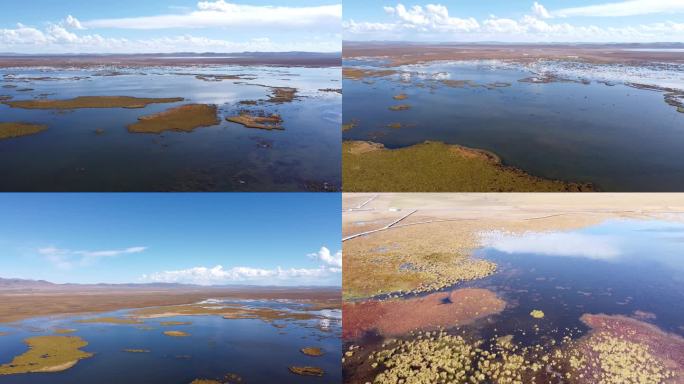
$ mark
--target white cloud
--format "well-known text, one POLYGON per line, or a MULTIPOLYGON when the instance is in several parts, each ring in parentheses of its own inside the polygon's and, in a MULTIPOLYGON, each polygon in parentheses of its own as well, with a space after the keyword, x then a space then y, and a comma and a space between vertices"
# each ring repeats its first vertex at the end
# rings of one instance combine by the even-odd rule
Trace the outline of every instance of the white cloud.
POLYGON ((332 278, 339 278, 342 265, 342 250, 332 254, 328 248, 324 246, 317 252, 306 256, 323 263, 315 268, 292 268, 284 269, 280 267, 269 269, 246 267, 235 267, 226 269, 221 264, 210 268, 202 266, 185 269, 164 271, 143 275, 141 280, 149 282, 177 283, 207 285, 216 285, 238 283, 267 284, 318 284, 332 278))
POLYGON ((597 235, 574 233, 545 233, 531 232, 520 236, 503 234, 496 232, 484 235, 484 245, 505 253, 531 253, 552 256, 582 257, 603 260, 615 259, 622 254, 617 240, 613 237, 602 235, 597 235))
POLYGON ((261 28, 265 27, 308 28, 316 26, 325 28, 328 33, 331 27, 339 24, 342 17, 342 4, 333 5, 302 7, 270 6, 262 6, 246 5, 227 2, 223 0, 215 1, 201 1, 197 3, 197 9, 190 12, 178 14, 169 14, 141 17, 102 19, 83 21, 82 25, 88 28, 154 29, 185 28, 238 27, 261 28))
POLYGON ((340 268, 342 267, 342 252, 343 251, 339 250, 333 255, 327 247, 323 246, 317 253, 308 254, 309 257, 319 260, 329 266, 340 268))
POLYGON ((152 282, 175 283, 206 285, 215 285, 237 283, 264 283, 268 284, 305 282, 326 277, 334 273, 327 268, 322 266, 318 268, 310 269, 303 268, 299 269, 295 268, 283 269, 279 267, 274 269, 265 269, 245 267, 235 267, 227 269, 220 265, 211 268, 203 267, 197 267, 186 269, 159 272, 141 276, 144 281, 152 282))
POLYGON ((550 12, 553 16, 566 17, 619 17, 651 14, 666 13, 684 13, 684 1, 680 0, 626 0, 628 1, 613 2, 587 6, 567 8, 550 12))
POLYGON ((535 1, 531 9, 534 16, 538 18, 547 19, 545 18, 550 18, 551 16, 547 9, 541 4, 535 1))
MULTIPOLYGON (((413 6, 409 8, 400 3, 394 7, 384 7, 385 12, 394 19, 384 23, 363 22, 348 20, 343 23, 345 39, 352 40, 404 40, 427 41, 461 41, 466 42, 489 41, 517 42, 684 42, 684 23, 668 21, 656 23, 616 27, 604 27, 593 25, 575 25, 564 22, 548 22, 562 11, 549 11, 540 3, 534 2, 530 10, 532 14, 525 15, 518 19, 500 18, 492 15, 481 21, 466 17, 452 17, 445 6, 432 4, 424 6, 413 6)), ((671 2, 661 0, 652 10, 668 9, 671 13, 684 8, 684 1, 678 0, 676 6, 671 2)))
POLYGON ((68 15, 67 17, 62 23, 64 26, 69 28, 81 30, 84 29, 84 28, 78 19, 77 19, 71 15, 68 15))
POLYGON ((315 39, 285 43, 276 42, 266 37, 260 37, 242 41, 233 41, 214 39, 186 34, 174 36, 144 39, 106 38, 98 34, 90 34, 80 35, 70 31, 59 25, 52 24, 47 26, 44 31, 20 24, 14 29, 0 29, 0 51, 23 53, 161 53, 188 52, 225 52, 266 51, 273 52, 296 51, 337 52, 341 50, 340 38, 322 39, 315 39))
POLYGON ((385 12, 398 18, 400 23, 406 28, 427 31, 435 30, 448 31, 471 31, 479 28, 479 23, 473 18, 458 18, 450 16, 447 7, 439 4, 428 4, 424 6, 415 5, 408 10, 402 3, 394 7, 384 7, 385 12))
POLYGON ((140 253, 145 251, 147 247, 136 246, 123 249, 90 251, 88 250, 73 250, 54 247, 47 247, 38 249, 37 252, 48 261, 52 263, 57 267, 61 269, 69 269, 78 266, 84 266, 92 264, 103 258, 109 258, 123 255, 140 253))

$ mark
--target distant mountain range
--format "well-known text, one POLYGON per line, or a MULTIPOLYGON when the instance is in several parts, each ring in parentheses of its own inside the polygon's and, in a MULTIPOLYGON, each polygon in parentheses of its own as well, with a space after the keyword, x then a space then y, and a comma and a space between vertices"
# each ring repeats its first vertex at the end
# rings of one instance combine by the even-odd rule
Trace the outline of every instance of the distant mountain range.
POLYGON ((319 287, 291 286, 270 286, 244 285, 235 284, 229 285, 219 285, 205 286, 189 284, 171 283, 133 283, 111 284, 104 283, 90 284, 78 284, 72 283, 58 284, 43 280, 37 280, 10 278, 0 278, 0 293, 4 291, 81 291, 86 290, 90 291, 101 290, 172 290, 176 289, 191 290, 223 289, 240 290, 275 290, 284 289, 288 290, 295 289, 305 289, 309 288, 318 290, 328 288, 339 289, 339 287, 319 287))

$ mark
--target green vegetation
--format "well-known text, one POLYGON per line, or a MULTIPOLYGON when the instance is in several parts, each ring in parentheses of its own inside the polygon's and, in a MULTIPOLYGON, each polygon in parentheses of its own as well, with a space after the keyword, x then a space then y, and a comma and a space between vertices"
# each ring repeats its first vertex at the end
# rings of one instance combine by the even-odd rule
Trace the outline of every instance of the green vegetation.
POLYGON ((128 131, 134 133, 161 133, 167 131, 175 131, 190 132, 199 127, 206 127, 220 124, 220 120, 217 116, 217 105, 190 104, 169 109, 163 112, 156 114, 140 117, 137 123, 128 126, 128 131))
POLYGON ((502 165, 498 157, 489 152, 436 142, 427 142, 405 148, 389 150, 380 144, 355 141, 343 142, 343 188, 345 192, 405 192, 530 192, 553 191, 592 191, 592 185, 547 180, 532 176, 518 169, 502 165))
POLYGON ((316 357, 324 355, 321 349, 316 347, 305 347, 307 348, 302 348, 300 351, 304 354, 308 356, 312 356, 316 357))
POLYGON ((43 125, 32 124, 22 123, 0 123, 0 140, 7 139, 17 138, 18 137, 32 135, 39 133, 47 129, 47 126, 43 125))
POLYGON ((143 108, 150 104, 161 103, 171 103, 183 101, 183 98, 140 98, 124 96, 85 96, 62 100, 35 100, 7 101, 3 103, 13 108, 34 109, 71 109, 94 108, 128 108, 132 109, 143 108))
POLYGON ((536 319, 539 319, 544 318, 545 315, 543 311, 534 309, 530 312, 530 316, 531 316, 536 319))
POLYGON ((93 354, 79 350, 89 344, 79 337, 73 336, 39 336, 26 339, 25 342, 29 347, 28 351, 16 357, 9 363, 0 366, 0 375, 4 375, 37 372, 57 372, 66 370, 74 366, 79 360, 91 357, 93 354))

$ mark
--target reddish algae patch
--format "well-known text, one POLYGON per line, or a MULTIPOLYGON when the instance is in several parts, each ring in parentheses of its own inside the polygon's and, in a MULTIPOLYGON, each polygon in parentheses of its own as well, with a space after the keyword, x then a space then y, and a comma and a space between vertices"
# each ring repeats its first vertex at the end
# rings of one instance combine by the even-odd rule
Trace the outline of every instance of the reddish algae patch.
POLYGON ((476 320, 502 311, 505 307, 505 302, 490 290, 475 288, 466 288, 445 292, 434 293, 423 297, 385 301, 370 300, 358 303, 344 303, 343 308, 343 339, 354 339, 362 336, 367 332, 376 332, 385 336, 395 336, 402 335, 414 330, 434 330, 444 327, 453 327, 470 323, 476 320))

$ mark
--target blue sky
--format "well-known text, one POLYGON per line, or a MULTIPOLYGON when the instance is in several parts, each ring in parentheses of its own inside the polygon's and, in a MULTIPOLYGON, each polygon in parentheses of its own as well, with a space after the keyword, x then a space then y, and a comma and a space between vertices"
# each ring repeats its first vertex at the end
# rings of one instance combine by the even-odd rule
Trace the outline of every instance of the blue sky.
POLYGON ((43 279, 54 282, 100 283, 180 282, 184 283, 215 284, 339 285, 341 261, 341 206, 339 194, 255 193, 237 194, 0 194, 0 277, 11 278, 43 279))
POLYGON ((494 0, 472 1, 457 0, 429 1, 413 0, 368 2, 359 0, 345 0, 344 5, 344 40, 464 41, 541 42, 684 42, 684 0, 540 0, 536 1, 516 0, 494 0))
POLYGON ((0 15, 0 52, 36 53, 124 53, 197 52, 285 51, 294 50, 328 52, 341 50, 341 4, 333 0, 125 0, 111 2, 84 0, 31 0, 15 3, 10 7, 5 7, 0 15))

